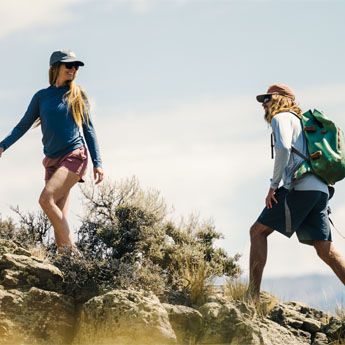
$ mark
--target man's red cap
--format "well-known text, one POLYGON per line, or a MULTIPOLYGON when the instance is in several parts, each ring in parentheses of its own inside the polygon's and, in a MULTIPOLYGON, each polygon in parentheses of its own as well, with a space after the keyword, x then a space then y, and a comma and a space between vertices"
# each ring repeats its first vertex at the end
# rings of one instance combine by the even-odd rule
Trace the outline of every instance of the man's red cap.
POLYGON ((295 98, 295 96, 293 90, 289 87, 285 85, 281 84, 273 84, 268 88, 267 93, 256 96, 257 101, 261 103, 263 102, 266 96, 275 94, 291 98, 293 101, 295 98))

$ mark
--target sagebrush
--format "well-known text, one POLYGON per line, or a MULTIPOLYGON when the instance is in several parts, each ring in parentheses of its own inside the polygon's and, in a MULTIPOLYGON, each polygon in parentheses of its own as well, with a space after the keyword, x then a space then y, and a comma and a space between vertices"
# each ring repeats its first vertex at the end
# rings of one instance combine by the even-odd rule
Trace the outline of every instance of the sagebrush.
POLYGON ((81 299, 115 288, 132 288, 151 290, 165 301, 189 304, 202 304, 206 298, 209 285, 214 277, 221 276, 236 278, 240 272, 238 264, 239 254, 230 257, 223 249, 215 247, 215 241, 222 237, 211 221, 200 221, 199 217, 191 216, 178 222, 173 221, 166 204, 159 192, 151 189, 145 191, 141 188, 135 177, 119 182, 105 181, 99 188, 89 183, 81 188, 84 206, 84 213, 80 218, 82 223, 76 234, 76 245, 82 256, 69 254, 57 255, 50 224, 43 212, 35 213, 22 213, 17 206, 13 209, 19 218, 19 224, 14 224, 13 220, 0 218, 0 237, 13 240, 22 246, 33 251, 40 247, 40 252, 46 252, 51 262, 59 267, 64 275, 66 291, 81 299))

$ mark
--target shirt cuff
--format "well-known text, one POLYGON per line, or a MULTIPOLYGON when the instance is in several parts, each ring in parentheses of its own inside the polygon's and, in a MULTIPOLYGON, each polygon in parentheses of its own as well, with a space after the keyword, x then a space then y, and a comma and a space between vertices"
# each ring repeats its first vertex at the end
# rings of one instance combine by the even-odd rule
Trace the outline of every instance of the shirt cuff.
POLYGON ((270 187, 271 188, 275 190, 278 189, 279 185, 279 183, 275 183, 271 182, 270 187))

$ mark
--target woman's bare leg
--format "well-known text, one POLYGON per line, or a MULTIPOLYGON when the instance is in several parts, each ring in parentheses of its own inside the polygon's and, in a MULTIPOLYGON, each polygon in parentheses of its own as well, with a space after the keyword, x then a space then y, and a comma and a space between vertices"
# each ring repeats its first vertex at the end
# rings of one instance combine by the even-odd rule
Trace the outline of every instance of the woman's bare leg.
POLYGON ((71 189, 80 179, 78 175, 62 167, 58 169, 48 181, 40 196, 39 203, 49 219, 54 229, 55 238, 59 253, 61 253, 64 248, 71 248, 74 243, 68 224, 67 219, 68 205, 69 193, 71 189))

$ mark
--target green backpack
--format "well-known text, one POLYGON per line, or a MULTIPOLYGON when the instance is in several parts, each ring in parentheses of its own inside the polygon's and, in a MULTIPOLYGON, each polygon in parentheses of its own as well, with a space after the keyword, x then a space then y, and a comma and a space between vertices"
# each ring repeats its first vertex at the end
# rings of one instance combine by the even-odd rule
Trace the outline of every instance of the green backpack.
POLYGON ((343 131, 331 120, 324 114, 317 110, 312 111, 310 110, 302 114, 302 124, 306 138, 310 159, 306 157, 292 146, 292 152, 294 152, 305 160, 295 173, 295 179, 298 179, 306 173, 314 173, 326 183, 332 185, 345 177, 345 144, 343 131))

